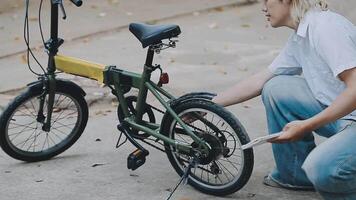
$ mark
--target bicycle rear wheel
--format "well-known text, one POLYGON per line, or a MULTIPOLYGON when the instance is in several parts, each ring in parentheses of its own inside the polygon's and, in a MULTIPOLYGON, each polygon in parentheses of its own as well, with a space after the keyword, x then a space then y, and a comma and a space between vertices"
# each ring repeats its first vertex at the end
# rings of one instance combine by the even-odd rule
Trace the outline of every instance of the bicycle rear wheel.
POLYGON ((83 96, 71 90, 58 84, 56 88, 50 131, 45 131, 41 128, 46 120, 47 112, 48 95, 44 93, 42 88, 35 88, 27 90, 12 101, 4 111, 0 119, 0 146, 7 154, 16 159, 30 162, 46 160, 63 152, 75 143, 83 132, 88 119, 88 109, 87 104, 83 96), (40 99, 44 95, 43 115, 39 115, 40 99))
MULTIPOLYGON (((221 196, 227 195, 235 192, 243 187, 247 182, 252 172, 253 166, 253 152, 251 149, 247 150, 242 150, 241 145, 248 143, 249 139, 243 127, 233 115, 222 107, 215 104, 209 101, 201 100, 192 100, 176 106, 174 110, 182 120, 188 116, 195 116, 191 113, 200 114, 205 120, 193 120, 188 124, 196 135, 208 143, 211 149, 208 155, 200 160, 197 166, 192 169, 188 177, 188 183, 197 189, 205 193, 221 196)), ((168 114, 162 123, 162 133, 170 138, 182 143, 193 146, 197 146, 189 135, 183 132, 181 126, 168 114)), ((189 155, 183 154, 177 151, 174 145, 170 145, 166 142, 165 146, 167 155, 170 162, 178 174, 182 176, 184 171, 192 157, 189 155)))

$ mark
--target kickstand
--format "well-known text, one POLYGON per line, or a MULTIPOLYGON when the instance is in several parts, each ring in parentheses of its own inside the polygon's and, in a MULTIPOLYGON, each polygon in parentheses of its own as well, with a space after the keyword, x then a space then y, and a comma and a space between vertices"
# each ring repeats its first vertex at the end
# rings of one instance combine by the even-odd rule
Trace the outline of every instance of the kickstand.
POLYGON ((169 199, 171 198, 173 194, 182 182, 183 182, 184 185, 186 185, 188 181, 188 177, 190 173, 191 169, 191 168, 196 167, 196 160, 195 158, 191 158, 188 165, 185 169, 184 173, 178 183, 170 194, 168 198, 167 199, 167 200, 171 200, 169 199))
MULTIPOLYGON (((128 140, 126 136, 125 139, 124 141, 120 143, 122 136, 125 130, 124 129, 122 125, 120 123, 117 127, 120 132, 120 135, 116 145, 116 148, 119 148, 120 147, 127 142, 127 141, 128 140)), ((123 135, 127 136, 125 134, 123 135)))

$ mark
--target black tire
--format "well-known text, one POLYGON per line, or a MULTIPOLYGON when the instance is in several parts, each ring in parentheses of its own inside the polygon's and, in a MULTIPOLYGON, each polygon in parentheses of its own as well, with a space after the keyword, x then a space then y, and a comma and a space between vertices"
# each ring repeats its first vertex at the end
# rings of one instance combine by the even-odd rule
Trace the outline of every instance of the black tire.
MULTIPOLYGON (((235 192, 242 188, 248 181, 252 172, 254 163, 253 153, 252 149, 245 150, 241 150, 241 146, 249 142, 249 138, 245 130, 239 121, 228 111, 222 107, 206 100, 191 100, 177 105, 173 108, 180 118, 191 112, 200 113, 205 113, 203 117, 220 130, 219 135, 205 122, 198 120, 189 124, 190 127, 194 127, 193 132, 200 135, 201 138, 207 138, 204 140, 216 141, 211 144, 215 152, 218 152, 222 155, 212 154, 214 156, 208 160, 199 163, 199 165, 192 169, 188 179, 188 183, 201 192, 218 196, 224 196, 235 192), (232 169, 236 170, 236 177, 233 173, 232 169), (214 149, 214 145, 219 146, 214 149), (225 166, 224 163, 231 164, 225 166), (222 179, 227 180, 225 183, 222 179), (240 168, 237 168, 238 163, 240 168), (230 148, 232 144, 233 148, 230 148), (209 180, 209 174, 211 180, 209 180)), ((166 114, 162 122, 162 133, 172 139, 175 139, 187 144, 192 145, 193 141, 189 135, 182 133, 180 126, 171 116, 166 114)), ((165 143, 165 149, 170 162, 178 174, 182 176, 187 165, 191 157, 177 152, 174 146, 165 143)))
MULTIPOLYGON (((85 128, 88 120, 88 106, 83 96, 70 88, 57 84, 55 93, 54 110, 52 116, 51 128, 49 132, 42 131, 43 124, 43 120, 38 121, 38 110, 40 102, 39 98, 43 93, 42 87, 35 87, 27 90, 13 100, 7 107, 0 118, 0 146, 8 155, 16 159, 29 162, 35 162, 49 159, 63 152, 73 145, 78 140, 85 128), (14 133, 12 131, 20 131, 14 133), (26 132, 29 128, 29 133, 26 132), (20 140, 26 138, 22 141, 20 140)), ((46 116, 47 112, 47 104, 48 96, 46 94, 43 115, 46 116)))

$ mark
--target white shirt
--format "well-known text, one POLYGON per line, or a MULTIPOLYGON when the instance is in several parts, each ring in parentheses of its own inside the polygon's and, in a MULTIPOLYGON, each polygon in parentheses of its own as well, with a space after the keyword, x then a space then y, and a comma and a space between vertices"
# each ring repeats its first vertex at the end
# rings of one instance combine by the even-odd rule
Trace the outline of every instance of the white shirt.
MULTIPOLYGON (((322 11, 314 9, 307 12, 305 16, 299 25, 297 31, 290 36, 285 46, 277 57, 269 67, 270 71, 277 75, 295 75, 303 73, 306 81, 316 99, 321 103, 328 106, 340 95, 346 87, 345 83, 338 78, 339 74, 348 69, 356 67, 356 28, 352 23, 342 16, 330 11, 322 11)), ((342 118, 346 119, 356 119, 356 109, 349 115, 342 118)))

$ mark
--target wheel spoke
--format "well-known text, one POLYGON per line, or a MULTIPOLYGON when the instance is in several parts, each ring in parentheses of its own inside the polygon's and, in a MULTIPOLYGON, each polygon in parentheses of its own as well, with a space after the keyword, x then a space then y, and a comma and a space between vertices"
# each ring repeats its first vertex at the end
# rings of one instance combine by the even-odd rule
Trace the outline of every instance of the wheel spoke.
POLYGON ((216 160, 217 165, 219 165, 223 167, 233 178, 234 176, 235 175, 231 172, 229 172, 231 171, 227 169, 221 162, 217 161, 216 160))
MULTIPOLYGON (((66 109, 62 109, 60 113, 58 115, 56 119, 52 121, 56 122, 57 119, 58 121, 58 118, 62 115, 65 110, 66 109)), ((68 101, 70 102, 64 107, 67 108, 72 102, 73 101, 68 101)))
MULTIPOLYGON (((66 124, 62 124, 62 123, 57 121, 58 124, 60 124, 60 126, 56 126, 55 128, 58 128, 56 129, 63 127, 65 127, 69 129, 70 129, 74 128, 69 125, 74 125, 77 123, 66 124)), ((53 125, 51 126, 54 127, 53 125)))
POLYGON ((33 118, 31 119, 36 119, 36 116, 32 113, 27 113, 21 110, 17 110, 23 114, 23 116, 27 116, 33 118))
MULTIPOLYGON (((26 110, 34 117, 37 117, 35 116, 37 115, 32 112, 31 111, 26 105, 25 103, 23 106, 25 109, 26 110)), ((25 113, 24 112, 24 114, 25 114, 25 113)))
POLYGON ((36 132, 36 128, 30 135, 27 139, 21 142, 14 146, 17 146, 21 144, 22 144, 21 148, 23 148, 26 143, 34 137, 35 136, 31 136, 36 132))
POLYGON ((239 163, 233 162, 226 158, 227 159, 220 159, 220 161, 224 161, 230 163, 232 167, 233 167, 238 171, 240 170, 233 164, 239 165, 240 167, 241 163, 239 163))
POLYGON ((74 112, 66 114, 66 115, 60 118, 58 118, 52 122, 53 124, 51 125, 53 125, 60 120, 64 119, 71 116, 72 115, 77 113, 77 111, 74 111, 74 112))
MULTIPOLYGON (((25 127, 34 128, 32 127, 28 126, 32 124, 36 122, 34 121, 32 122, 27 124, 23 124, 11 123, 16 125, 17 125, 17 126, 9 128, 8 130, 9 130, 21 127, 25 127)), ((11 135, 10 133, 9 135, 11 135)))
POLYGON ((7 135, 9 136, 16 135, 15 138, 12 139, 14 139, 19 135, 25 131, 26 129, 33 130, 31 129, 36 129, 38 128, 33 128, 28 126, 24 128, 20 131, 15 133, 14 133, 7 135))
POLYGON ((68 134, 56 128, 51 127, 54 128, 52 129, 58 131, 58 132, 63 134, 64 135, 68 136, 68 134))

